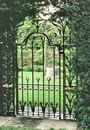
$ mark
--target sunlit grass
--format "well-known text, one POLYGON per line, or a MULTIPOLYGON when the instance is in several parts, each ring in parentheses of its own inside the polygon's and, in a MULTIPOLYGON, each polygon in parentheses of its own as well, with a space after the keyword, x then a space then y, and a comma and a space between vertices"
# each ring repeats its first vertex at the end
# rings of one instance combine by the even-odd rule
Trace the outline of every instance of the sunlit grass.
POLYGON ((33 86, 32 83, 32 72, 28 72, 24 71, 22 72, 24 73, 20 72, 19 71, 18 78, 19 76, 18 81, 18 101, 21 102, 19 101, 23 102, 22 101, 27 103, 27 104, 33 101, 35 102, 33 103, 37 102, 37 106, 39 101, 39 103, 44 101, 44 103, 51 102, 49 103, 54 103, 55 101, 55 105, 57 102, 59 107, 59 103, 61 104, 61 108, 63 108, 63 73, 61 73, 61 86, 59 83, 59 78, 56 78, 54 82, 54 78, 51 78, 50 83, 48 81, 46 75, 44 77, 44 86, 43 84, 43 73, 41 72, 34 72, 34 77, 33 86), (35 79, 38 77, 40 78, 39 82, 35 79), (28 83, 27 85, 27 82, 26 77, 28 77, 29 78, 28 83), (32 88, 32 87, 34 87, 34 92, 32 88), (50 90, 49 92, 49 88, 50 86, 50 90), (55 85, 54 83, 55 81, 55 85), (49 83, 49 85, 47 84, 49 83), (44 90, 43 88, 44 87, 44 90))
MULTIPOLYGON (((26 77, 29 77, 29 79, 28 83, 32 83, 32 72, 28 71, 29 72, 25 71, 22 71, 24 72, 19 72, 19 76, 18 74, 19 79, 17 80, 19 80, 19 84, 22 84, 22 81, 25 85, 27 82, 26 77)), ((39 77, 40 77, 39 83, 42 84, 43 84, 43 72, 34 72, 34 78, 33 78, 34 80, 34 84, 37 84, 37 82, 36 78, 39 77)), ((48 81, 46 75, 44 75, 44 84, 48 84, 48 81)), ((56 78, 55 80, 55 84, 57 84, 58 86, 59 82, 59 78, 56 78)), ((54 83, 54 78, 51 78, 50 84, 53 85, 54 83)), ((61 81, 63 77, 63 74, 61 74, 61 81)))
MULTIPOLYGON (((32 128, 28 127, 30 128, 17 128, 10 126, 0 126, 0 130, 32 130, 32 128)), ((51 129, 47 129, 50 130, 56 130, 53 128, 49 128, 51 129)), ((37 128, 33 128, 33 130, 39 130, 37 128)), ((64 129, 60 128, 59 130, 67 130, 63 128, 64 129)))
MULTIPOLYGON (((55 78, 55 93, 54 90, 54 79, 52 78, 49 85, 50 85, 49 87, 48 85, 48 81, 46 75, 44 77, 44 86, 43 85, 43 73, 41 72, 34 72, 34 86, 33 84, 34 89, 34 93, 33 95, 32 86, 32 72, 19 72, 19 81, 18 90, 19 98, 18 96, 19 101, 29 102, 33 100, 33 96, 34 98, 34 102, 38 102, 39 100, 39 103, 44 101, 46 104, 50 99, 50 103, 54 103, 52 102, 56 101, 54 102, 59 104, 59 96, 62 97, 61 99, 61 103, 63 99, 63 94, 61 91, 63 90, 59 91, 59 87, 62 87, 59 85, 59 81, 58 77, 56 80, 55 78), (39 92, 38 89, 38 80, 37 82, 36 77, 40 77, 39 84, 39 92), (27 82, 26 78, 27 76, 29 77, 28 85, 27 87, 27 82), (24 88, 27 88, 28 86, 28 91, 24 88), (50 91, 48 91, 48 88, 50 87, 50 91), (22 77, 23 77, 23 81, 22 82, 22 77), (43 86, 44 88, 44 89, 43 91, 43 86), (23 76, 22 75, 23 73, 23 76)), ((63 77, 63 75, 61 75, 62 78, 60 79, 64 78, 63 77)), ((61 81, 61 85, 62 83, 62 79, 61 81)))

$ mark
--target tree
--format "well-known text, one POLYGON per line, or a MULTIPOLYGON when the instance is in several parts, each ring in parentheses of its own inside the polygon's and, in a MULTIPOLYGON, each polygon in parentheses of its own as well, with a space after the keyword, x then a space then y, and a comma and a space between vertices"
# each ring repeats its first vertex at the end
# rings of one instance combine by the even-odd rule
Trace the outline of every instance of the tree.
POLYGON ((83 126, 81 127, 90 129, 90 99, 89 101, 90 97, 90 35, 89 37, 90 31, 90 8, 89 10, 90 1, 88 0, 84 1, 84 0, 80 1, 78 1, 78 6, 77 4, 78 10, 76 11, 77 15, 78 16, 74 16, 73 28, 74 44, 76 45, 77 49, 77 53, 75 57, 73 58, 77 59, 77 63, 75 67, 75 71, 77 75, 78 75, 80 80, 78 81, 79 83, 77 90, 76 94, 78 98, 75 100, 79 100, 80 98, 80 102, 76 104, 76 116, 79 126, 83 126))
POLYGON ((68 1, 64 1, 64 3, 60 10, 56 11, 53 18, 55 17, 55 19, 58 18, 58 24, 60 21, 61 17, 68 19, 68 25, 71 31, 71 41, 74 47, 76 47, 76 51, 73 56, 73 60, 72 64, 73 64, 74 73, 76 74, 77 80, 77 84, 74 92, 76 96, 75 100, 74 101, 75 113, 75 117, 77 121, 79 127, 80 125, 82 128, 86 128, 90 129, 90 93, 90 27, 90 7, 89 9, 90 2, 89 0, 83 1, 85 0, 79 0, 75 1, 69 0, 68 1))
POLYGON ((90 33, 90 10, 89 8, 90 2, 89 0, 83 1, 85 0, 80 1, 78 0, 73 2, 72 2, 65 6, 65 9, 68 15, 68 20, 69 18, 70 23, 70 27, 72 32, 72 42, 73 44, 76 48, 76 52, 73 57, 73 65, 74 71, 77 76, 77 85, 75 89, 76 98, 74 103, 75 109, 75 116, 79 127, 80 125, 82 128, 86 128, 90 129, 90 94, 90 35, 89 37, 90 33), (71 15, 68 14, 73 14, 71 15))

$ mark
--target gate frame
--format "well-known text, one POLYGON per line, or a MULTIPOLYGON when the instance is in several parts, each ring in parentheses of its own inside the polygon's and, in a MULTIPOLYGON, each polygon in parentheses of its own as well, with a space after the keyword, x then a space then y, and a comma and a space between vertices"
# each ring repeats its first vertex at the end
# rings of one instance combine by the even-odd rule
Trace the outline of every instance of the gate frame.
MULTIPOLYGON (((65 90, 67 89, 64 87, 68 87, 66 85, 66 71, 65 66, 66 62, 65 64, 65 57, 66 59, 65 54, 65 50, 67 47, 67 45, 65 45, 65 28, 62 28, 63 42, 62 40, 63 44, 61 47, 61 44, 54 44, 52 40, 44 33, 43 32, 39 32, 39 23, 37 20, 36 32, 34 32, 30 33, 24 41, 22 42, 25 43, 26 46, 27 42, 28 39, 27 38, 28 38, 34 34, 39 34, 44 35, 47 39, 50 47, 51 45, 51 47, 54 46, 59 48, 59 60, 60 60, 61 55, 63 55, 63 119, 66 119, 66 108, 68 105, 66 103, 66 98, 68 98, 67 94, 66 96, 66 91, 69 91, 69 89, 65 90)), ((17 90, 16 99, 16 112, 18 115, 18 107, 19 109, 18 102, 18 87, 17 89, 16 92, 17 90)), ((60 66, 59 69, 59 73, 60 77, 59 84, 60 88, 59 91, 62 91, 60 90, 61 88, 61 81, 60 66)), ((71 112, 72 114, 71 110, 72 112, 71 105, 70 103, 70 108, 68 109, 70 114, 71 112)), ((59 111, 59 119, 61 119, 61 109, 59 111)), ((59 108, 61 108, 61 103, 60 101, 59 104, 59 108)), ((18 45, 22 46, 23 46, 23 43, 22 45, 21 44, 17 44, 18 47, 18 45)), ((59 96, 59 100, 61 101, 61 96, 59 96)), ((18 77, 17 79, 17 86, 18 84, 18 77)), ((59 64, 61 64, 60 61, 59 62, 59 64)), ((17 73, 16 75, 18 75, 17 73)), ((71 117, 71 114, 70 115, 71 117)))

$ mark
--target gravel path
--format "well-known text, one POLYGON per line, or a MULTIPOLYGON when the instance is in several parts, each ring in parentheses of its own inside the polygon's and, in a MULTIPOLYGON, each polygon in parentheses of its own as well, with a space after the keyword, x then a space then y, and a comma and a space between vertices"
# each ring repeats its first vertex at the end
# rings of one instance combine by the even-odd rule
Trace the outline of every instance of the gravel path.
POLYGON ((40 130, 47 130, 51 128, 53 128, 57 130, 61 128, 66 128, 66 130, 77 130, 77 127, 76 122, 72 121, 57 120, 53 120, 41 119, 31 119, 19 117, 0 117, 0 126, 11 126, 21 128, 31 128, 33 130, 35 128, 39 129, 40 130))

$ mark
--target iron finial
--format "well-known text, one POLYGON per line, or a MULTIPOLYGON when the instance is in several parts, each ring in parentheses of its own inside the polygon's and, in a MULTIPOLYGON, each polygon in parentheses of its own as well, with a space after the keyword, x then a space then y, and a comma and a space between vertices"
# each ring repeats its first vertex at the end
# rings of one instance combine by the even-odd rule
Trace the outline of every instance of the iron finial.
POLYGON ((39 81, 40 79, 40 77, 36 77, 36 80, 39 81))
POLYGON ((27 82, 29 79, 28 75, 26 78, 27 82))
POLYGON ((51 77, 47 77, 47 80, 50 81, 51 79, 51 77))

